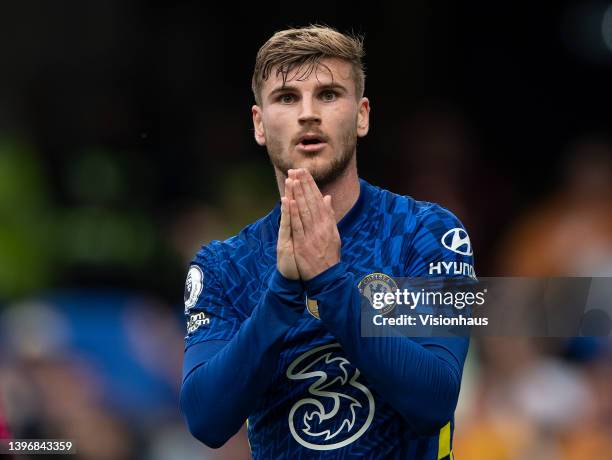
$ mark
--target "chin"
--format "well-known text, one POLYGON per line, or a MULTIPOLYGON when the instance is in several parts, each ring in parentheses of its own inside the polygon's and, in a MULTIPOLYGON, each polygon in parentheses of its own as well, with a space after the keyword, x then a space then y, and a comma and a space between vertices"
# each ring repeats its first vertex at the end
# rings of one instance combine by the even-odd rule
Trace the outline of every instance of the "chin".
POLYGON ((308 170, 310 174, 314 177, 320 174, 320 172, 327 170, 330 166, 330 161, 319 156, 298 160, 295 163, 294 169, 302 168, 308 170))

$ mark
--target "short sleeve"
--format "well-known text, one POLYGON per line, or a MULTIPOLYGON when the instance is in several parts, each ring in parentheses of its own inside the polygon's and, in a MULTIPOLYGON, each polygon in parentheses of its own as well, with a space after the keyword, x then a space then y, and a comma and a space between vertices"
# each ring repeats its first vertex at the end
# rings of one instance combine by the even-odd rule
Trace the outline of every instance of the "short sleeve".
POLYGON ((231 304, 226 298, 222 280, 221 265, 215 250, 209 246, 204 246, 196 255, 189 268, 185 284, 184 301, 187 333, 185 337, 185 349, 200 342, 215 340, 230 340, 238 330, 242 321, 239 315, 231 304))

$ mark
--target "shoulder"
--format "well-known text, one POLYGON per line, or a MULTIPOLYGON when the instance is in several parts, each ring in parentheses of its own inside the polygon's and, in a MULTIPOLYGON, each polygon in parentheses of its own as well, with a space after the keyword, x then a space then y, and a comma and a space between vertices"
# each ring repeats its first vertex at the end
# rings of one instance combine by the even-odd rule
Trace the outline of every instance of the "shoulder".
POLYGON ((406 214, 412 218, 414 225, 430 224, 437 223, 441 225, 455 224, 462 225, 458 217, 449 210, 436 203, 425 201, 419 201, 408 195, 402 195, 374 186, 370 186, 375 190, 382 205, 384 212, 388 214, 406 214))
POLYGON ((435 203, 416 200, 408 195, 400 195, 378 187, 370 186, 375 190, 377 206, 381 213, 380 217, 389 229, 389 233, 401 234, 405 237, 413 236, 420 232, 438 234, 445 229, 458 228, 464 228, 459 218, 449 210, 435 203))
POLYGON ((411 255, 408 266, 410 270, 416 273, 427 273, 431 275, 466 275, 474 279, 474 259, 472 245, 467 231, 457 216, 447 209, 435 203, 415 201, 414 215, 415 219, 415 228, 411 242, 411 255))
POLYGON ((401 258, 405 263, 405 271, 414 276, 430 272, 431 265, 444 261, 457 262, 460 270, 468 273, 473 273, 473 252, 468 233, 461 221, 454 213, 440 205, 432 202, 416 200, 409 196, 400 195, 383 189, 377 188, 379 195, 380 210, 384 237, 402 241, 393 247, 401 247, 401 258))
POLYGON ((279 218, 276 208, 265 216, 241 229, 240 232, 233 236, 224 240, 214 240, 207 244, 201 247, 194 258, 194 263, 222 264, 225 262, 237 261, 246 257, 257 257, 268 245, 276 243, 278 223, 274 220, 279 218))
POLYGON ((405 233, 413 233, 421 231, 437 233, 445 229, 456 228, 464 228, 458 217, 449 210, 436 203, 416 200, 408 195, 400 195, 378 187, 374 187, 378 193, 378 198, 381 204, 381 208, 385 214, 392 216, 401 216, 403 219, 405 233))
POLYGON ((408 215, 413 213, 416 201, 409 196, 401 195, 374 185, 367 184, 371 201, 377 203, 377 206, 383 214, 390 215, 408 215))
POLYGON ((185 286, 184 299, 186 312, 195 307, 220 301, 227 301, 228 292, 235 292, 240 291, 245 279, 255 279, 247 273, 259 273, 257 266, 266 263, 266 246, 275 243, 270 241, 270 234, 274 232, 273 228, 274 210, 272 212, 255 222, 245 227, 236 235, 222 241, 214 240, 199 249, 189 265, 185 286))
POLYGON ((435 203, 413 200, 415 204, 414 209, 415 223, 417 232, 428 234, 441 238, 448 232, 457 228, 467 235, 465 228, 459 218, 449 210, 435 203))
POLYGON ((243 272, 248 271, 250 265, 264 263, 269 254, 271 246, 275 247, 277 235, 277 212, 276 208, 267 215, 243 228, 239 233, 225 240, 214 240, 203 246, 198 250, 191 263, 190 270, 198 270, 208 277, 213 284, 224 285, 230 280, 236 281, 240 279, 243 272))

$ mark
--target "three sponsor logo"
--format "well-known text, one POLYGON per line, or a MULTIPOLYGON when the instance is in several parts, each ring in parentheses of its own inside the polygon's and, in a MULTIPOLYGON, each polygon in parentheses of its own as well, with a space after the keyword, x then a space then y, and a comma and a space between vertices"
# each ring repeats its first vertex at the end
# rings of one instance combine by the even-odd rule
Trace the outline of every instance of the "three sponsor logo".
POLYGON ((359 381, 360 371, 351 365, 342 352, 340 344, 334 343, 311 349, 297 357, 287 368, 286 377, 292 381, 308 381, 307 393, 292 406, 288 416, 289 429, 293 438, 301 445, 310 449, 320 451, 337 449, 353 443, 363 435, 371 425, 375 411, 375 400, 370 390, 359 381))

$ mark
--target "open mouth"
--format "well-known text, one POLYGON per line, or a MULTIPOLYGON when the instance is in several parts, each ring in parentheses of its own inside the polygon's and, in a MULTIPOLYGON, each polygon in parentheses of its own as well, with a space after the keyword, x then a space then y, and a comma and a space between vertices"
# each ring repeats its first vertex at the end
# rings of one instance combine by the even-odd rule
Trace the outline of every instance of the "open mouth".
POLYGON ((308 134, 301 137, 298 143, 298 148, 302 150, 311 152, 320 150, 325 147, 326 143, 324 138, 322 136, 318 136, 314 134, 308 134))
POLYGON ((316 139, 316 138, 314 139, 304 139, 302 142, 302 144, 307 145, 313 144, 317 144, 320 142, 322 142, 321 139, 316 139))
POLYGON ((317 138, 312 138, 314 139, 305 139, 301 141, 301 144, 306 145, 312 145, 317 144, 322 142, 322 140, 317 138))

